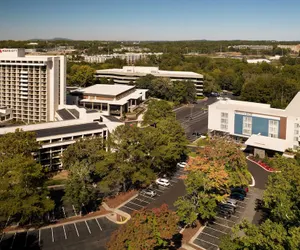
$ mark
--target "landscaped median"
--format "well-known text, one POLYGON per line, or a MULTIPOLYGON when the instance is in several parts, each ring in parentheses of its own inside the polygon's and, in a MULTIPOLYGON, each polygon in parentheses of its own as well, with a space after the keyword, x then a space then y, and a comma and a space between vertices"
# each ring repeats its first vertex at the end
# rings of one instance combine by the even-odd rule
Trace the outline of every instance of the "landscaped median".
POLYGON ((246 158, 250 161, 256 164, 265 170, 265 171, 270 172, 281 172, 271 167, 267 164, 265 163, 261 160, 254 159, 256 158, 253 156, 247 156, 246 158))

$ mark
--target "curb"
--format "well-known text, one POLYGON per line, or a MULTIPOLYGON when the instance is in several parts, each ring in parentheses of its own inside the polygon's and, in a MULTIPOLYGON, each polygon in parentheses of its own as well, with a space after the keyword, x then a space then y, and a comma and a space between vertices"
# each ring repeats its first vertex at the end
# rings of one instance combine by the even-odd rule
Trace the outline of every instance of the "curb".
POLYGON ((260 164, 253 160, 248 157, 250 156, 247 156, 246 159, 253 163, 254 163, 267 172, 272 173, 278 173, 282 171, 271 170, 273 171, 271 171, 266 169, 260 165, 260 164))
POLYGON ((204 229, 206 226, 206 222, 205 225, 199 228, 199 229, 190 240, 188 243, 192 245, 198 247, 196 248, 200 247, 193 243, 194 241, 197 237, 204 229))

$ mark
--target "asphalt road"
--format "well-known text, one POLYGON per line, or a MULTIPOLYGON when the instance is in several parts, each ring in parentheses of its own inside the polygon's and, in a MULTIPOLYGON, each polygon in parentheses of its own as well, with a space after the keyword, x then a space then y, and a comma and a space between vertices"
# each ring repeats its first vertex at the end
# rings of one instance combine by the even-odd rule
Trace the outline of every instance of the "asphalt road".
POLYGON ((271 174, 263 169, 252 162, 247 160, 248 168, 250 172, 255 180, 255 187, 259 189, 264 190, 268 179, 268 176, 271 174))
POLYGON ((192 141, 196 139, 197 138, 191 134, 196 131, 200 133, 207 133, 208 127, 208 115, 207 106, 217 101, 217 98, 209 98, 205 101, 199 101, 199 103, 186 106, 185 106, 180 109, 175 111, 177 120, 180 122, 185 131, 188 140, 192 141))

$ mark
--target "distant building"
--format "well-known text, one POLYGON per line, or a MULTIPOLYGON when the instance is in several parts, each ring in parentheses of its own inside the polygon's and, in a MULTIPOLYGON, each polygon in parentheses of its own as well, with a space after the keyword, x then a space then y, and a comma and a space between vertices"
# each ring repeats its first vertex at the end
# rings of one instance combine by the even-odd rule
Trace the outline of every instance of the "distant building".
POLYGON ((296 150, 299 148, 300 122, 300 91, 297 94, 287 107, 286 109, 279 109, 271 108, 269 104, 265 104, 249 102, 229 100, 220 100, 213 104, 209 105, 208 114, 208 128, 210 133, 219 134, 227 134, 235 138, 244 140, 246 145, 253 149, 254 154, 264 155, 266 151, 269 152, 283 152, 289 148, 296 150))
POLYGON ((107 60, 115 58, 120 58, 118 59, 126 60, 127 64, 133 64, 138 61, 146 58, 151 55, 160 56, 163 54, 161 53, 131 53, 119 54, 113 53, 115 54, 99 55, 90 55, 92 56, 85 55, 81 55, 84 61, 91 63, 103 63, 107 60))
POLYGON ((230 47, 236 49, 240 50, 243 49, 259 50, 272 50, 273 48, 273 46, 271 45, 235 45, 231 46, 228 46, 229 49, 230 47))
POLYGON ((300 49, 300 44, 296 45, 278 45, 277 47, 284 49, 289 49, 294 52, 299 53, 300 49))
POLYGON ((59 105, 65 104, 66 70, 66 61, 64 56, 25 56, 25 52, 24 49, 0 49, 0 107, 12 110, 12 118, 23 121, 28 123, 53 121, 59 105))
POLYGON ((270 60, 266 59, 247 59, 247 63, 255 64, 264 62, 268 63, 272 62, 270 60))
POLYGON ((85 88, 72 91, 73 95, 79 95, 79 105, 89 110, 96 110, 100 111, 104 114, 108 115, 112 115, 122 117, 125 113, 130 112, 145 100, 146 100, 146 92, 149 90, 143 89, 136 89, 136 87, 131 85, 109 84, 98 84, 85 88))
POLYGON ((195 85, 197 96, 203 96, 203 75, 197 73, 185 71, 171 71, 161 70, 157 67, 153 67, 131 66, 125 66, 121 69, 111 69, 97 70, 95 76, 98 78, 104 78, 113 79, 115 83, 122 84, 129 84, 130 82, 134 82, 139 78, 148 74, 152 74, 153 76, 170 78, 172 82, 173 81, 192 81, 195 85))

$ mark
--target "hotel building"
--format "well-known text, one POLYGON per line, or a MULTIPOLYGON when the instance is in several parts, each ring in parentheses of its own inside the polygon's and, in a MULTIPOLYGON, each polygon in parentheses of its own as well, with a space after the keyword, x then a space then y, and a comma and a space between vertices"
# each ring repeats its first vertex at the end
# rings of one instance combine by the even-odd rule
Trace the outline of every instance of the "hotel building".
POLYGON ((0 49, 0 109, 2 114, 7 114, 11 112, 12 116, 11 118, 29 123, 44 122, 54 121, 56 111, 59 105, 65 104, 66 70, 66 61, 64 56, 25 56, 25 49, 0 49))
POLYGON ((104 78, 113 79, 115 83, 122 84, 129 84, 130 82, 134 82, 139 78, 148 74, 150 74, 156 77, 161 77, 170 78, 171 81, 192 81, 195 85, 197 96, 203 96, 203 75, 196 73, 192 72, 180 71, 171 71, 161 70, 157 67, 130 66, 125 66, 121 69, 109 69, 97 70, 95 76, 98 78, 104 78))
POLYGON ((290 148, 294 150, 299 149, 300 121, 300 91, 297 94, 285 109, 279 109, 271 108, 269 104, 265 104, 230 100, 220 100, 210 105, 208 111, 208 129, 210 133, 217 134, 226 134, 238 139, 242 139, 249 148, 253 150, 254 154, 264 155, 266 151, 282 152, 290 148))

